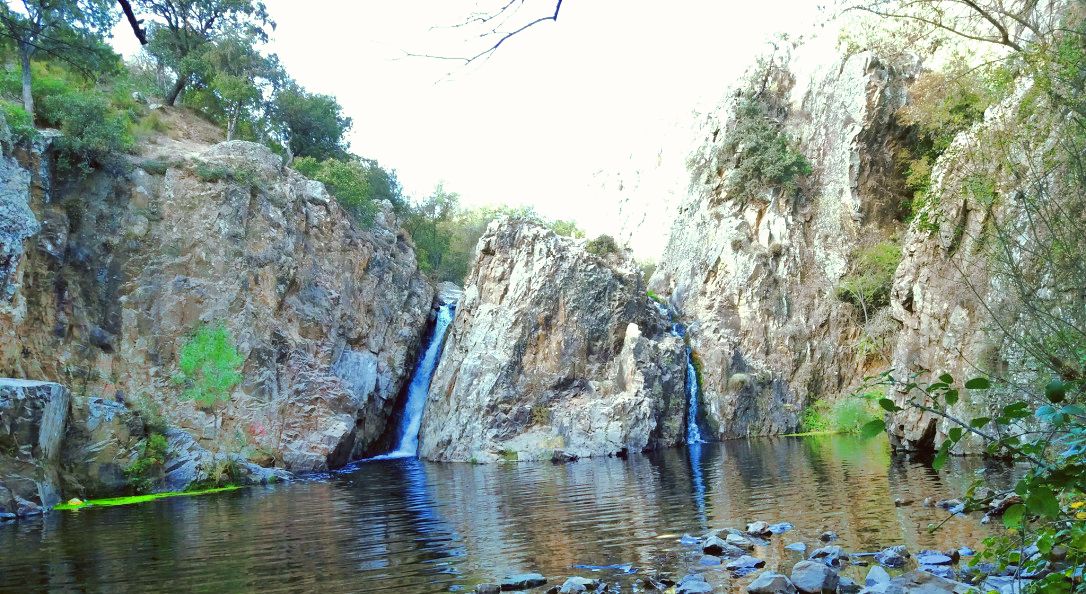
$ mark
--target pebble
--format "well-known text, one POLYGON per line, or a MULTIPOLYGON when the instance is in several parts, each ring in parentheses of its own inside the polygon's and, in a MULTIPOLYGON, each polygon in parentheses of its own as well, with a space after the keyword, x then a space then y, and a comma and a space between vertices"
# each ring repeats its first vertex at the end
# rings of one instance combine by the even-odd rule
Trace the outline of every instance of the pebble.
POLYGON ((784 547, 785 549, 798 552, 803 553, 807 550, 807 544, 800 542, 797 542, 789 544, 784 547))
POLYGON ((823 542, 830 542, 839 538, 836 532, 830 531, 824 531, 818 538, 823 542))

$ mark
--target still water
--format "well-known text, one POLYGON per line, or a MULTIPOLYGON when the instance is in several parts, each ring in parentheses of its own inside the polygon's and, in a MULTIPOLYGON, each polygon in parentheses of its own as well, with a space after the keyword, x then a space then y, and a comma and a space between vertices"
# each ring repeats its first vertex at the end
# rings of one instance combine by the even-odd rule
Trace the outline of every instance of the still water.
POLYGON ((737 590, 745 583, 719 568, 699 567, 697 550, 678 544, 679 537, 756 520, 792 522, 797 527, 755 551, 773 569, 788 570, 800 557, 783 546, 800 540, 814 547, 822 530, 836 530, 846 551, 869 551, 902 543, 913 549, 977 546, 988 531, 975 517, 951 519, 938 533, 927 534, 926 525, 946 518, 946 512, 918 505, 924 497, 943 498, 959 494, 981 468, 979 460, 951 460, 943 471, 891 457, 885 439, 864 441, 839 435, 741 440, 620 459, 584 460, 568 464, 532 463, 490 465, 432 464, 410 459, 378 461, 318 479, 209 496, 165 500, 136 506, 56 512, 43 519, 0 526, 0 592, 132 592, 161 591, 244 592, 470 592, 475 584, 518 572, 537 571, 556 581, 575 574, 604 578, 632 593, 635 579, 653 570, 682 574, 701 569, 722 591, 737 590), (629 566, 595 572, 574 565, 629 566), (916 506, 894 507, 897 497, 917 499, 916 506))

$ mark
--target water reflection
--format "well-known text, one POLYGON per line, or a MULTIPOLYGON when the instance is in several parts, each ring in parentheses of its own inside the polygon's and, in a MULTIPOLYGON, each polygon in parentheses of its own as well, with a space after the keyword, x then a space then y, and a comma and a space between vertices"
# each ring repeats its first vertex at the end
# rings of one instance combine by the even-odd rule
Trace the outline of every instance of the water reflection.
MULTIPOLYGON (((894 498, 948 497, 960 493, 973 478, 979 461, 954 459, 939 474, 922 465, 891 458, 885 441, 828 436, 734 441, 618 459, 586 460, 570 464, 438 465, 407 459, 371 463, 324 480, 123 508, 91 509, 0 527, 0 591, 90 591, 137 592, 157 590, 299 592, 445 592, 516 572, 539 571, 555 579, 592 572, 573 565, 630 565, 642 573, 650 569, 682 573, 697 567, 697 553, 678 544, 678 536, 757 520, 793 522, 797 528, 755 552, 773 568, 787 569, 797 559, 783 545, 797 540, 813 545, 822 529, 837 531, 846 550, 872 550, 900 542, 916 549, 978 544, 987 533, 975 518, 950 520, 941 532, 927 534, 927 523, 943 520, 945 511, 918 506, 894 508, 894 498)), ((708 567, 710 581, 735 590, 741 585, 724 573, 708 567)), ((626 584, 637 576, 607 569, 597 575, 626 584)))

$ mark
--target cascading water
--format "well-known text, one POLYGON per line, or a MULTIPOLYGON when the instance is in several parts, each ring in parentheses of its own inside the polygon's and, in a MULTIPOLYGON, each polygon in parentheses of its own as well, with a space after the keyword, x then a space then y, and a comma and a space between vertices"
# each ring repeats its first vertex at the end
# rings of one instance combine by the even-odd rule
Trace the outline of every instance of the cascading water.
POLYGON ((441 306, 438 311, 434 329, 424 355, 417 366, 408 389, 407 401, 399 429, 399 441, 397 447, 391 452, 373 459, 409 458, 417 456, 418 446, 418 436, 424 407, 430 384, 442 350, 445 334, 455 314, 456 303, 450 303, 441 306))
POLYGON ((687 421, 686 444, 699 444, 703 442, 697 422, 698 414, 699 392, 697 372, 692 359, 691 348, 686 348, 686 376, 687 410, 687 421))
MULTIPOLYGON (((687 399, 687 420, 686 441, 687 445, 704 443, 697 422, 698 417, 699 393, 697 374, 693 361, 691 350, 688 346, 685 350, 686 360, 686 372, 685 387, 687 399)), ((686 331, 685 327, 681 324, 673 322, 671 332, 674 336, 685 339, 686 331)), ((666 305, 656 302, 657 310, 671 322, 673 319, 671 309, 666 305)))

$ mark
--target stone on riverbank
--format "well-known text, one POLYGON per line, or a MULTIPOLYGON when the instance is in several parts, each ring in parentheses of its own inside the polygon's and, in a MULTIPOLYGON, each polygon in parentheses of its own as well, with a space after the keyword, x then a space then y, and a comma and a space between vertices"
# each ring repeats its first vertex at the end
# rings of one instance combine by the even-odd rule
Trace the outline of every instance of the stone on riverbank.
POLYGON ((704 577, 698 574, 692 574, 683 577, 675 590, 676 594, 711 594, 713 590, 712 586, 705 581, 704 577))
POLYGON ((887 586, 884 594, 964 594, 968 592, 975 592, 974 588, 968 585, 948 579, 923 571, 916 570, 904 574, 893 579, 887 586))
POLYGON ((545 577, 538 573, 528 573, 509 576, 500 582, 500 591, 512 591, 525 590, 545 585, 547 581, 545 577))
POLYGON ((835 591, 839 583, 839 577, 836 571, 821 563, 814 561, 802 561, 794 565, 790 578, 794 586, 801 592, 808 594, 830 593, 835 591))
POLYGON ((567 579, 557 591, 561 594, 569 594, 586 592, 591 591, 597 591, 602 585, 599 579, 592 579, 574 576, 567 579))
POLYGON ((900 546, 889 547, 880 551, 874 555, 876 562, 887 567, 896 568, 904 567, 910 555, 906 547, 899 545, 900 546))
POLYGON ((880 566, 876 565, 871 567, 865 578, 865 586, 872 587, 887 584, 891 581, 891 577, 887 571, 880 566))
POLYGON ((756 579, 748 585, 746 589, 749 594, 796 594, 796 588, 788 578, 781 574, 769 571, 765 571, 758 575, 756 579))

